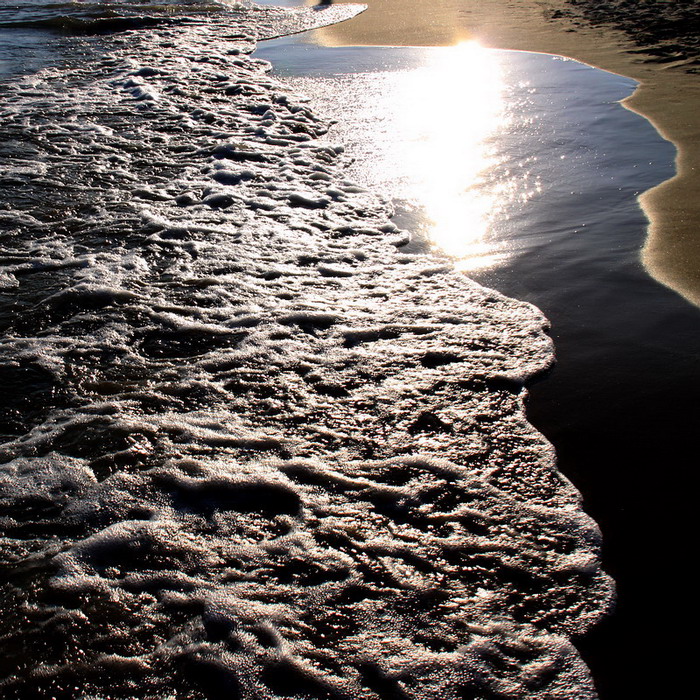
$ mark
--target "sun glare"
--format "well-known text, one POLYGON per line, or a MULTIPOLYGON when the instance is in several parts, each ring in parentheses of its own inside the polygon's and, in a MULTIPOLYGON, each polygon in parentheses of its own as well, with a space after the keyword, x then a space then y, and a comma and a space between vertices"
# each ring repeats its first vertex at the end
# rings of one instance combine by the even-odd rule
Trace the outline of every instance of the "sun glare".
MULTIPOLYGON (((407 224, 420 240, 425 236, 439 249, 454 257, 458 267, 465 270, 489 267, 501 260, 505 252, 502 245, 496 246, 489 235, 492 226, 496 225, 517 188, 516 180, 498 169, 498 141, 511 118, 506 106, 506 91, 502 63, 498 53, 469 40, 450 47, 416 48, 404 53, 386 48, 386 70, 346 73, 343 66, 338 74, 324 81, 306 80, 300 85, 308 92, 316 91, 321 108, 339 120, 329 137, 349 144, 357 160, 349 169, 348 177, 384 192, 399 203, 399 209, 416 214, 407 224)), ((339 59, 345 58, 340 48, 339 59)))
POLYGON ((405 134, 403 159, 415 178, 416 194, 432 224, 431 236, 435 244, 449 254, 458 258, 460 267, 470 269, 488 264, 486 237, 495 206, 496 193, 484 184, 484 174, 494 162, 490 141, 503 122, 502 82, 498 63, 493 54, 474 41, 465 41, 453 47, 427 52, 425 66, 406 74, 399 96, 402 105, 398 112, 399 127, 405 134))

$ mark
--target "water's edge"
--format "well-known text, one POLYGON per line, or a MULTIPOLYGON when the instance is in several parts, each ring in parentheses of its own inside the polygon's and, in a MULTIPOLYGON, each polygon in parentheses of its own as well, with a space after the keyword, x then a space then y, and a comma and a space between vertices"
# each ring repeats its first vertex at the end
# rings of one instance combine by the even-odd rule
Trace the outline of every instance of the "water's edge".
POLYGON ((199 698, 237 692, 241 697, 434 698, 494 696, 545 698, 595 697, 590 677, 568 637, 586 631, 609 608, 612 584, 599 565, 599 532, 580 508, 579 495, 556 470, 550 445, 523 419, 524 382, 549 367, 553 356, 545 319, 535 308, 474 284, 443 261, 400 253, 403 236, 389 220, 386 202, 343 178, 342 148, 316 142, 327 126, 265 74, 269 65, 252 57, 254 25, 237 17, 63 41, 60 62, 2 87, 2 184, 9 196, 0 214, 2 229, 2 375, 0 499, 3 568, 2 689, 6 697, 91 695, 199 698))

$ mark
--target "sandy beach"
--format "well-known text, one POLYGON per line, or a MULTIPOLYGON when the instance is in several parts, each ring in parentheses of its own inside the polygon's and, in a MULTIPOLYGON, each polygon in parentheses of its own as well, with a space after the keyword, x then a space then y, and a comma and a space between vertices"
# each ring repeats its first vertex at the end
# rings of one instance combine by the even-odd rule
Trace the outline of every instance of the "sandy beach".
POLYGON ((615 0, 602 3, 581 2, 574 6, 563 0, 489 0, 478 3, 465 0, 434 0, 426 14, 419 0, 368 0, 369 9, 356 20, 319 31, 320 40, 329 45, 451 45, 460 41, 475 40, 488 47, 560 54, 636 80, 641 86, 623 103, 627 108, 644 116, 678 149, 676 177, 640 195, 641 204, 650 221, 647 240, 641 255, 647 270, 658 281, 675 290, 696 305, 700 305, 700 240, 696 234, 700 221, 700 111, 700 82, 697 75, 697 43, 687 31, 692 10, 687 4, 651 2, 634 4, 634 13, 615 0))

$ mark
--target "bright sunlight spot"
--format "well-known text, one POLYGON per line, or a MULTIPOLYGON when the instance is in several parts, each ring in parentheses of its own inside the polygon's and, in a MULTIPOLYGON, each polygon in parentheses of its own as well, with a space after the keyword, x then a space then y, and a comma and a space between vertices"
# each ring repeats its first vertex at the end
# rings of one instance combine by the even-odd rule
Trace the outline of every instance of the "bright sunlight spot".
POLYGON ((472 40, 449 48, 428 52, 425 66, 405 74, 398 92, 397 126, 404 134, 404 151, 401 155, 406 161, 407 171, 415 174, 419 198, 433 224, 431 235, 434 242, 447 253, 458 258, 460 267, 471 270, 489 263, 484 257, 490 249, 485 240, 496 205, 497 193, 484 183, 484 175, 493 164, 491 140, 503 122, 502 82, 499 65, 491 53, 472 40))

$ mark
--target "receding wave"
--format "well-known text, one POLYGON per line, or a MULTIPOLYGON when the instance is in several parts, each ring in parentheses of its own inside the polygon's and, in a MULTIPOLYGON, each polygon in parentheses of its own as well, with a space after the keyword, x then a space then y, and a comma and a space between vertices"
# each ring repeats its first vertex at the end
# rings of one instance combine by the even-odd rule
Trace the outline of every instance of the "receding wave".
POLYGON ((0 23, 0 29, 40 29, 51 30, 73 34, 98 34, 154 27, 161 25, 184 23, 192 20, 187 17, 176 18, 164 17, 152 17, 146 16, 129 18, 125 17, 102 17, 78 18, 65 15, 58 15, 43 19, 30 19, 11 22, 0 23))
POLYGON ((0 9, 0 29, 35 29, 53 31, 69 34, 102 34, 167 25, 195 23, 212 17, 229 18, 230 22, 248 21, 251 30, 257 39, 267 39, 317 28, 349 19, 366 8, 363 4, 320 5, 305 7, 288 7, 261 6, 245 0, 238 2, 233 1, 209 2, 205 0, 172 0, 158 3, 137 1, 101 3, 79 2, 45 2, 37 4, 31 0, 16 0, 14 4, 0 9))
POLYGON ((344 147, 318 141, 328 124, 266 73, 270 65, 251 56, 264 14, 240 12, 183 25, 61 41, 61 62, 0 87, 0 178, 5 200, 0 212, 0 380, 0 505, 3 614, 0 622, 2 697, 119 698, 363 698, 369 699, 594 698, 593 684, 569 638, 584 633, 610 606, 611 582, 599 567, 599 531, 580 509, 578 494, 556 469, 551 447, 523 418, 524 383, 553 362, 546 321, 536 308, 477 286, 442 259, 402 252, 411 233, 396 229, 387 201, 344 178, 344 147))

